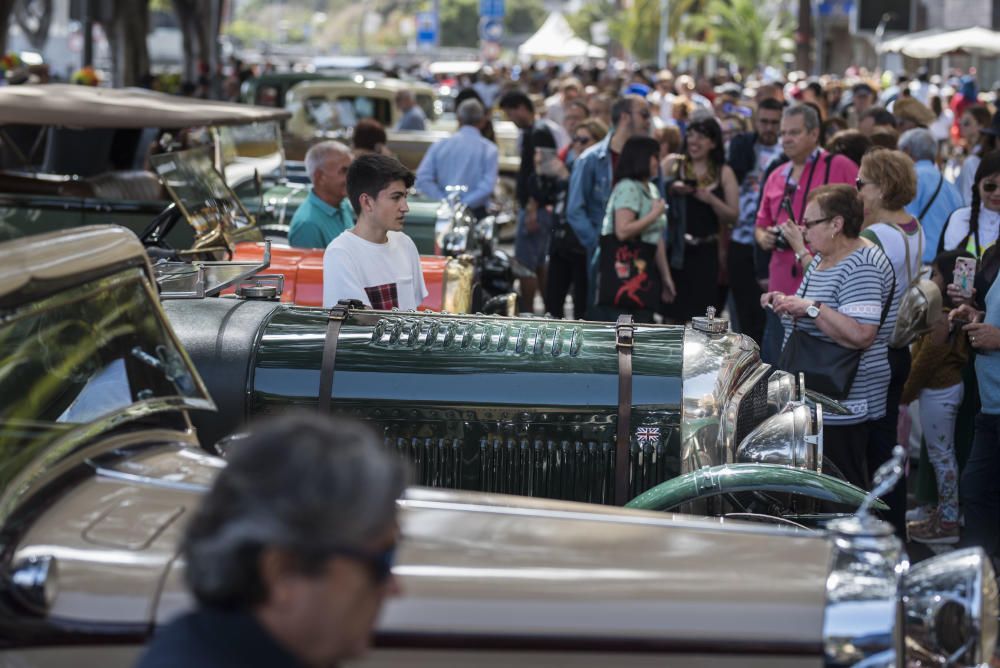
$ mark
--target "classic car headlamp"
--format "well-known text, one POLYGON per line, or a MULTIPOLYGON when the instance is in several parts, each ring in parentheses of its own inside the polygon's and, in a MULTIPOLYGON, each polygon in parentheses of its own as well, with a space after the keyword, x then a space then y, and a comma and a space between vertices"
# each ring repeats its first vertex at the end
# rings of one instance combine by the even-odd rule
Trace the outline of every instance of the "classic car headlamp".
POLYGON ((769 415, 774 415, 779 413, 783 410, 795 399, 796 389, 796 380, 795 375, 781 370, 777 370, 772 373, 768 380, 767 393, 768 411, 769 415))
POLYGON ((914 565, 904 577, 902 585, 902 597, 905 615, 906 651, 908 665, 949 666, 975 666, 989 662, 997 640, 998 624, 997 584, 994 570, 989 559, 980 548, 969 548, 931 558, 914 565))
MULTIPOLYGON (((782 411, 767 419, 752 430, 738 446, 735 459, 737 463, 751 463, 780 464, 805 469, 820 471, 822 460, 821 436, 814 435, 812 413, 809 407, 803 404, 788 403, 782 411)), ((817 422, 821 421, 822 409, 818 408, 817 422)))
POLYGON ((57 595, 57 563, 55 557, 48 555, 30 556, 16 561, 9 572, 10 590, 12 596, 18 604, 30 613, 42 616, 47 614, 57 595))

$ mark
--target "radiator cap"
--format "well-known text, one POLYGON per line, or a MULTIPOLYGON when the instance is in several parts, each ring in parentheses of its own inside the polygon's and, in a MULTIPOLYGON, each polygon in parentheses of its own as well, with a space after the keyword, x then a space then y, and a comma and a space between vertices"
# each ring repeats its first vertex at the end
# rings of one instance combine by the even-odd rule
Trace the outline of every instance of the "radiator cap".
POLYGON ((706 315, 702 317, 694 317, 691 322, 692 328, 698 331, 714 334, 721 334, 729 331, 729 320, 716 317, 716 310, 713 306, 709 306, 706 311, 706 315))

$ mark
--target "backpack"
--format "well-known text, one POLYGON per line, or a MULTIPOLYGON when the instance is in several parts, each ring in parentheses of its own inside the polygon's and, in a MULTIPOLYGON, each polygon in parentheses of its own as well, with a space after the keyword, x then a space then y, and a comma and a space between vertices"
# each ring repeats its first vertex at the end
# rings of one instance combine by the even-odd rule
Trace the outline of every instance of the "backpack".
MULTIPOLYGON (((909 244, 906 233, 896 224, 888 223, 902 235, 906 255, 905 259, 907 270, 907 286, 901 298, 894 329, 887 344, 892 348, 902 348, 908 346, 920 336, 931 330, 936 322, 942 315, 942 296, 938 287, 933 281, 926 279, 918 272, 916 276, 912 275, 909 244)), ((922 231, 918 230, 920 234, 918 245, 918 257, 923 257, 923 238, 922 231)))

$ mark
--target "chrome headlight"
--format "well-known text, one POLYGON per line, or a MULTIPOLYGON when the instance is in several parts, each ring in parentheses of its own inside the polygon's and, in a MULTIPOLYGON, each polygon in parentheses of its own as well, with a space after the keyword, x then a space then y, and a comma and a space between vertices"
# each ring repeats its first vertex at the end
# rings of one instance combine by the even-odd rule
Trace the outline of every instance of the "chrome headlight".
POLYGON ((907 662, 912 666, 976 666, 989 662, 997 640, 998 593, 994 570, 989 559, 980 548, 970 548, 934 557, 913 566, 903 580, 907 662))
POLYGON ((779 413, 767 419, 751 431, 736 449, 736 463, 759 463, 784 465, 821 472, 823 456, 822 449, 822 408, 817 408, 817 424, 821 426, 814 431, 811 409, 803 404, 790 404, 779 413))
POLYGON ((784 410, 786 406, 795 400, 796 390, 796 380, 795 375, 781 370, 777 370, 768 378, 767 397, 769 415, 774 415, 784 410))

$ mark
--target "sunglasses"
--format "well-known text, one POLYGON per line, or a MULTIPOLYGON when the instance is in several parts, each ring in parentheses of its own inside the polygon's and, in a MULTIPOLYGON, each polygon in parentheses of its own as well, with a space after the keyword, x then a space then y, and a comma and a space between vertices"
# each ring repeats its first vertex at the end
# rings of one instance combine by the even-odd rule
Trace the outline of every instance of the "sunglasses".
POLYGON ((856 190, 861 191, 864 187, 872 182, 863 180, 860 177, 855 180, 856 190))
POLYGON ((983 191, 987 193, 992 193, 996 191, 1000 185, 994 182, 985 182, 981 184, 981 186, 983 191))
POLYGON ((573 136, 573 142, 580 144, 587 143, 591 141, 591 137, 581 136, 573 136))
POLYGON ((375 585, 380 585, 387 581, 390 576, 394 563, 398 545, 394 543, 381 552, 373 553, 346 547, 342 548, 335 548, 328 551, 329 557, 345 557, 363 564, 370 572, 375 585))

